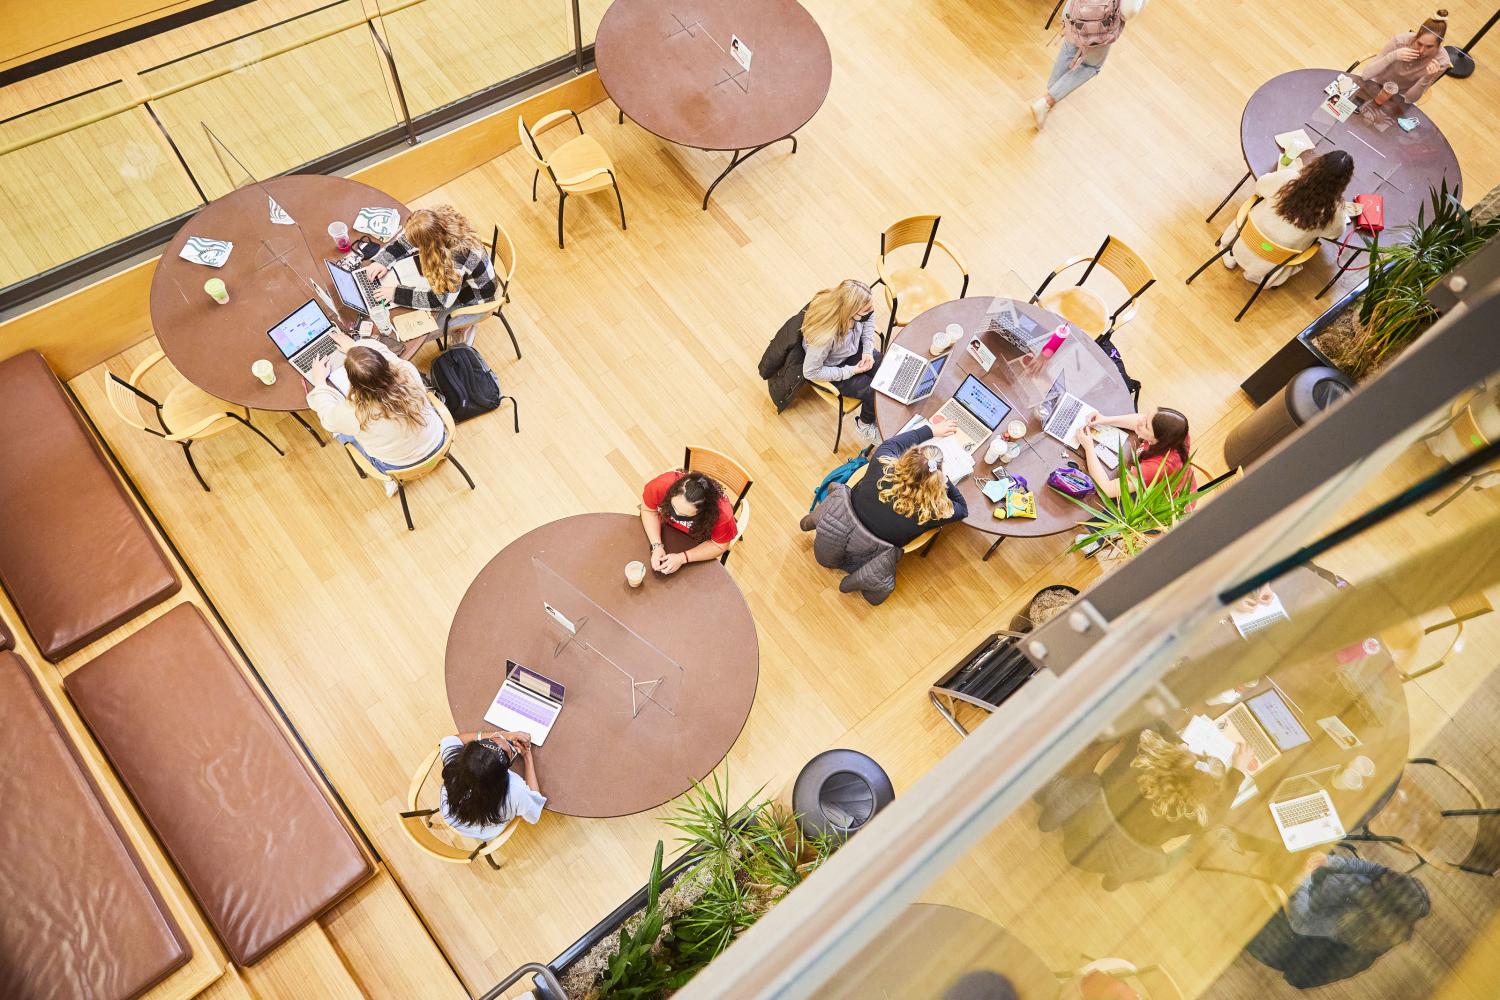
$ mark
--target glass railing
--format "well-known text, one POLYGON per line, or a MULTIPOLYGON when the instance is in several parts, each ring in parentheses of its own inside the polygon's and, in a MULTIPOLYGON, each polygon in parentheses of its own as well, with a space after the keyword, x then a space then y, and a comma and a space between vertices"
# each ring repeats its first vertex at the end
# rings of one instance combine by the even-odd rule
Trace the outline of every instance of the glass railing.
POLYGON ((163 37, 111 53, 111 65, 141 61, 130 77, 48 101, 62 83, 57 72, 0 90, 0 166, 7 208, 0 220, 0 310, 7 309, 165 242, 187 212, 247 182, 293 171, 330 172, 385 149, 417 141, 422 132, 487 103, 515 95, 546 76, 580 70, 587 62, 573 0, 544 0, 520 5, 484 0, 333 0, 279 21, 286 8, 259 5, 201 21, 163 37))
POLYGON ((755 997, 1134 998, 1288 998, 1326 987, 1318 996, 1459 999, 1493 997, 1493 980, 1481 973, 1500 915, 1500 741, 1494 736, 1500 703, 1500 499, 1500 359, 1492 335, 1500 305, 1490 288, 1479 305, 1457 308, 1409 354, 1227 488, 1225 494, 1110 576, 1117 589, 1152 578, 1150 562, 1171 559, 1167 544, 1227 537, 1165 586, 1140 589, 1132 606, 1107 617, 1084 595, 1057 619, 1016 641, 1051 675, 1045 698, 1017 697, 968 721, 972 733, 676 996, 682 999, 755 997), (1326 473, 1314 490, 1298 491, 1286 461, 1306 462, 1304 448, 1322 456, 1326 473), (1283 483, 1285 496, 1244 517, 1243 497, 1274 497, 1283 483))

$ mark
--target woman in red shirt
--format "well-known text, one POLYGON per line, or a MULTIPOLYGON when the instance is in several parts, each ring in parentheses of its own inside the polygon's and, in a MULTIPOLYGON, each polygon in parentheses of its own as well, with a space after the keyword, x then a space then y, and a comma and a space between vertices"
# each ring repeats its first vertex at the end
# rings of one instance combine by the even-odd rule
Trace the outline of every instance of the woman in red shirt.
POLYGON ((651 547, 651 568, 664 574, 672 574, 688 562, 703 562, 716 558, 726 551, 738 532, 732 506, 715 480, 701 473, 673 470, 652 479, 643 490, 640 514, 644 530, 651 547), (667 553, 662 542, 662 525, 670 525, 698 543, 684 552, 667 553))
MULTIPOLYGON (((1114 426, 1133 433, 1137 438, 1137 465, 1126 464, 1127 480, 1131 482, 1132 492, 1142 484, 1150 484, 1158 479, 1176 475, 1188 465, 1190 443, 1188 421, 1184 414, 1174 409, 1155 407, 1143 412, 1110 417, 1095 414, 1080 432, 1080 438, 1092 437, 1092 428, 1099 424, 1114 426), (1134 480, 1138 468, 1139 482, 1134 480)), ((1117 500, 1121 491, 1118 473, 1109 471, 1097 456, 1093 447, 1084 447, 1083 452, 1089 474, 1100 494, 1117 500)), ((1194 489, 1193 475, 1190 467, 1178 487, 1177 493, 1194 489)))

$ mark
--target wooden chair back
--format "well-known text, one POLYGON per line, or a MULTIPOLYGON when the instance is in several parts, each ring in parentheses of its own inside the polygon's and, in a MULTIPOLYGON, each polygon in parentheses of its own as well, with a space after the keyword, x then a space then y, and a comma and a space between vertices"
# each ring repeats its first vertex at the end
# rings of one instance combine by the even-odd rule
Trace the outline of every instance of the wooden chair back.
MULTIPOLYGON (((174 443, 188 442, 223 431, 232 420, 229 414, 229 403, 222 412, 214 408, 198 408, 188 413, 186 424, 179 419, 176 426, 167 423, 165 412, 171 410, 179 390, 185 389, 209 400, 207 394, 195 391, 171 365, 166 363, 177 383, 161 401, 143 389, 146 373, 166 360, 165 353, 159 350, 150 354, 138 364, 126 378, 105 370, 104 383, 107 401, 119 419, 133 428, 174 443)), ((185 415, 180 411, 174 416, 181 418, 185 415)))
POLYGON ((533 131, 527 124, 523 115, 517 114, 517 126, 519 145, 540 169, 550 169, 548 162, 542 153, 533 131))
POLYGON ((495 268, 503 291, 502 300, 509 301, 508 288, 516 270, 517 256, 514 242, 505 230, 495 223, 490 248, 490 259, 495 268))
MULTIPOLYGON (((441 824, 446 828, 435 804, 425 806, 422 800, 424 790, 440 756, 440 747, 433 749, 424 759, 412 778, 406 800, 406 808, 400 816, 401 828, 419 849, 436 859, 451 863, 466 864, 480 858, 489 858, 511 838, 518 820, 512 819, 496 837, 472 847, 450 841, 439 835, 433 826, 441 824)), ((468 839, 452 831, 449 835, 460 841, 468 839)))
POLYGON ((937 232, 941 217, 937 215, 920 215, 903 219, 891 225, 881 234, 880 255, 882 259, 888 254, 901 247, 919 244, 925 245, 921 265, 926 267, 937 232))
POLYGON ((451 415, 444 404, 430 393, 429 400, 437 411, 444 426, 444 441, 437 451, 419 464, 405 468, 387 471, 378 470, 362 452, 352 444, 345 444, 346 451, 357 466, 369 476, 380 481, 393 480, 405 483, 420 478, 436 469, 446 459, 455 435, 455 426, 451 415))
POLYGON ((143 413, 143 406, 150 406, 154 414, 156 410, 156 401, 139 390, 137 386, 105 369, 104 386, 107 400, 118 418, 127 425, 137 430, 159 437, 165 437, 166 431, 153 420, 149 424, 143 413))
POLYGON ((1316 241, 1308 248, 1301 250, 1286 247, 1271 240, 1256 225, 1250 210, 1261 198, 1251 198, 1237 214, 1236 223, 1239 239, 1243 240, 1252 252, 1263 259, 1272 263, 1289 267, 1303 265, 1320 251, 1320 244, 1316 241))
POLYGON ((1154 274, 1139 254, 1118 238, 1108 235, 1096 258, 1097 263, 1116 278, 1133 297, 1156 280, 1154 274))
POLYGON ((742 502, 753 484, 748 473, 743 466, 731 457, 709 449, 687 446, 683 466, 684 471, 700 472, 717 481, 732 498, 732 505, 737 514, 742 502))

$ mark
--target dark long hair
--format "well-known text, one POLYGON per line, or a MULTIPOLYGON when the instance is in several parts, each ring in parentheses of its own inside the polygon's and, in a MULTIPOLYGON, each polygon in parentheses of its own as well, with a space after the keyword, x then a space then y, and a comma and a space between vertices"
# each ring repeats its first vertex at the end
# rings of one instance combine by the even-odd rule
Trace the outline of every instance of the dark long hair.
POLYGON ((680 519, 672 507, 672 499, 679 494, 698 511, 689 524, 687 533, 694 541, 701 542, 709 539, 718 522, 723 491, 717 481, 700 472, 685 472, 669 489, 657 508, 658 514, 665 518, 676 520, 680 519))
POLYGON ((475 740, 445 755, 442 776, 449 814, 461 824, 476 826, 488 826, 499 822, 510 779, 510 757, 492 740, 475 740))
POLYGON ((1171 408, 1159 407, 1152 420, 1152 432, 1156 440, 1140 453, 1140 460, 1163 456, 1170 452, 1176 452, 1184 466, 1188 465, 1189 457, 1186 443, 1189 433, 1189 425, 1186 416, 1181 412, 1171 408))
POLYGON ((1343 203, 1343 195, 1352 178, 1354 163, 1352 157, 1342 150, 1334 150, 1319 157, 1304 166, 1299 176, 1284 186, 1276 197, 1275 210, 1279 216, 1301 229, 1308 231, 1321 230, 1328 226, 1343 203))

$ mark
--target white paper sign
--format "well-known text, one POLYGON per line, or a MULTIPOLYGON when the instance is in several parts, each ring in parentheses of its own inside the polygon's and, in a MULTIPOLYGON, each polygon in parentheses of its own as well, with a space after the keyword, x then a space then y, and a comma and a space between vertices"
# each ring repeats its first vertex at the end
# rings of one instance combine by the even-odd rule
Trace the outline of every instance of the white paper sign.
POLYGON ((361 209, 352 225, 354 230, 376 237, 379 241, 386 241, 395 235, 399 228, 399 215, 395 209, 387 208, 367 207, 361 209))
POLYGON ((221 267, 226 263, 233 246, 232 242, 201 237, 193 236, 188 239, 179 254, 182 259, 216 268, 221 267))
POLYGON ((275 198, 268 195, 269 211, 269 218, 272 223, 280 225, 295 225, 295 220, 276 202, 275 198))
POLYGON ((730 53, 742 67, 746 71, 750 71, 753 52, 742 41, 738 36, 731 34, 731 40, 730 53))

